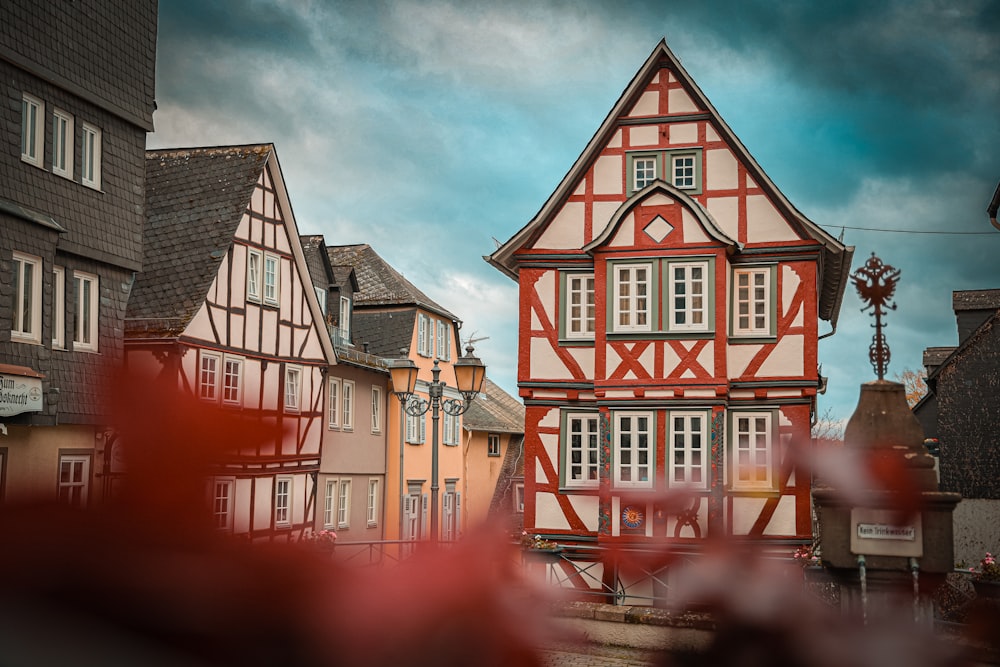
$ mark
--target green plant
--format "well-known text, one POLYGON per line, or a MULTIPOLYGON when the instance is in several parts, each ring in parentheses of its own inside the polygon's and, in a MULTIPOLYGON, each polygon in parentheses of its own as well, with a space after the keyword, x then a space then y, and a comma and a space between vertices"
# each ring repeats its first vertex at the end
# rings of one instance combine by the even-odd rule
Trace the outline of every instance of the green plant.
POLYGON ((555 550, 559 548, 558 544, 552 541, 544 539, 539 535, 530 536, 526 531, 522 531, 521 536, 521 545, 526 548, 544 550, 555 550))
POLYGON ((991 552, 986 552, 985 556, 980 562, 979 569, 969 568, 972 573, 975 580, 981 581, 1000 582, 1000 563, 998 563, 995 556, 991 552))

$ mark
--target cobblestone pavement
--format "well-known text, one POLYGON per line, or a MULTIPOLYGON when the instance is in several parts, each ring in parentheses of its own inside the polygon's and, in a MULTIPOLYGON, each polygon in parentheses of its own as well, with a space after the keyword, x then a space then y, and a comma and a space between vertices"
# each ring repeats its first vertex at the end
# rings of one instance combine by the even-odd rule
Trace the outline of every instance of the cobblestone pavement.
POLYGON ((647 667, 658 664, 658 653, 629 648, 580 643, 561 643, 548 646, 540 651, 544 667, 647 667))

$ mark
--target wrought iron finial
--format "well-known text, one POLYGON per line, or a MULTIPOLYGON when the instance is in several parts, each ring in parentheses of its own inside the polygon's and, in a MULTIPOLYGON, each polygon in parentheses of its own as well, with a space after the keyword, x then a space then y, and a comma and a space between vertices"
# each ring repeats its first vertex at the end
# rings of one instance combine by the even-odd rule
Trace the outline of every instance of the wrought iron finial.
POLYGON ((882 316, 889 310, 895 310, 896 306, 892 300, 900 274, 900 270, 882 262, 873 252, 865 264, 853 273, 853 281, 860 297, 866 304, 862 311, 873 309, 876 332, 869 350, 869 358, 879 380, 883 380, 890 358, 890 350, 884 335, 882 316))

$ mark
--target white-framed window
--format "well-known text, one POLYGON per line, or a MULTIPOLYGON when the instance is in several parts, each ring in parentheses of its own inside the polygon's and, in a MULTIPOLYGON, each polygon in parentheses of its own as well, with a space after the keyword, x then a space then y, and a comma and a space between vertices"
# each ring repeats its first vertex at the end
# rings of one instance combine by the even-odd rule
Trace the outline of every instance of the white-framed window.
POLYGON ((263 260, 263 302, 270 305, 278 305, 279 301, 280 287, 280 257, 265 252, 263 260))
POLYGON ((442 533, 441 538, 445 541, 452 541, 458 539, 460 530, 460 504, 461 494, 450 488, 445 491, 442 498, 442 523, 441 527, 442 533))
POLYGON ((325 316, 327 312, 327 290, 318 286, 314 286, 314 291, 322 313, 325 316))
POLYGON ((274 522, 276 526, 289 526, 291 523, 291 508, 293 481, 291 476, 278 476, 275 480, 274 511, 274 522))
POLYGON ((487 437, 487 455, 491 457, 499 457, 501 452, 500 441, 500 435, 491 433, 487 437))
POLYGON ((44 147, 43 133, 44 123, 44 103, 39 99, 24 92, 22 97, 21 132, 21 159, 26 162, 42 168, 42 158, 44 147))
POLYGON ((53 266, 53 320, 52 347, 58 349, 65 349, 66 345, 66 323, 65 319, 66 311, 66 294, 65 269, 61 266, 53 266))
POLYGON ((421 520, 422 514, 423 496, 418 489, 415 490, 411 487, 403 498, 403 511, 404 527, 402 540, 407 541, 414 541, 420 538, 422 530, 422 526, 426 524, 421 520))
POLYGON ((671 262, 667 264, 668 298, 668 306, 669 312, 668 329, 672 331, 709 331, 710 314, 709 309, 709 263, 703 260, 688 262, 671 262))
POLYGON ((565 275, 565 296, 563 329, 565 337, 571 339, 593 339, 595 334, 595 279, 593 274, 580 274, 570 273, 565 275))
POLYGON ((651 304, 652 264, 617 264, 613 266, 613 330, 617 332, 640 331, 651 331, 651 304))
POLYGON ((564 469, 564 486, 569 487, 597 487, 599 483, 599 415, 595 413, 571 413, 564 413, 563 427, 564 469))
POLYGON ((649 488, 653 487, 654 467, 654 442, 655 434, 653 412, 614 412, 613 417, 613 482, 615 487, 640 488, 649 488))
POLYGON ((349 528, 350 518, 351 484, 351 479, 342 479, 339 483, 339 490, 337 510, 337 529, 343 529, 349 528))
POLYGON ((367 504, 367 521, 368 527, 376 527, 378 523, 379 485, 379 479, 369 479, 368 483, 367 504))
POLYGON ((339 334, 342 343, 349 344, 351 340, 351 299, 345 296, 341 296, 339 302, 339 334))
POLYGON ((53 109, 52 154, 52 172, 65 178, 72 179, 73 175, 74 157, 73 149, 74 145, 74 119, 72 115, 60 109, 53 109))
POLYGON ((418 416, 414 416, 406 413, 406 442, 412 444, 422 444, 425 442, 426 420, 425 422, 426 415, 422 414, 418 416))
POLYGON ((734 336, 771 336, 773 332, 771 271, 770 267, 757 267, 753 268, 733 268, 733 314, 732 319, 734 336))
POLYGON ((441 360, 447 361, 450 360, 450 345, 449 324, 444 321, 437 320, 437 357, 441 360))
POLYGON ((340 413, 340 391, 341 383, 339 378, 330 378, 328 385, 328 429, 336 429, 340 427, 339 415, 340 413))
POLYGON ((13 300, 11 341, 41 343, 42 313, 42 287, 41 272, 42 262, 40 258, 20 253, 15 251, 12 256, 13 262, 13 275, 12 294, 13 300))
POLYGON ((85 122, 81 123, 82 135, 81 166, 81 182, 88 187, 100 190, 101 186, 102 135, 100 129, 93 125, 85 122))
POLYGON ((639 190, 647 186, 657 178, 657 166, 659 159, 656 155, 635 156, 632 162, 633 170, 633 190, 639 190))
POLYGON ((261 284, 262 278, 263 255, 260 250, 248 249, 247 254, 247 300, 260 303, 262 296, 261 284))
POLYGON ((417 351, 419 355, 426 357, 432 356, 433 346, 433 330, 430 318, 422 313, 418 313, 418 332, 417 351))
POLYGON ((218 400, 219 377, 221 361, 221 355, 211 352, 202 351, 200 354, 200 364, 198 380, 198 396, 209 401, 214 401, 218 400))
POLYGON ((216 529, 227 531, 232 530, 233 522, 233 500, 234 480, 230 479, 220 479, 216 478, 213 482, 212 487, 212 509, 213 523, 216 529))
POLYGON ((98 351, 98 316, 99 312, 98 279, 96 275, 74 271, 75 311, 74 342, 74 350, 98 351))
POLYGON ((371 433, 376 434, 381 433, 382 427, 382 391, 380 387, 373 385, 371 389, 371 433))
POLYGON ((699 489, 707 489, 709 480, 708 468, 710 453, 710 443, 708 431, 709 416, 707 412, 693 411, 673 411, 668 414, 669 429, 668 438, 668 485, 686 486, 699 489))
POLYGON ((297 366, 287 365, 285 371, 284 408, 285 412, 298 412, 300 409, 301 385, 301 368, 297 366))
POLYGON ((525 491, 523 482, 515 482, 513 486, 513 497, 514 511, 518 513, 524 513, 525 491))
POLYGON ((347 380, 342 380, 342 428, 345 430, 353 430, 354 424, 355 382, 347 380))
POLYGON ((773 489, 773 453, 772 412, 737 412, 732 414, 732 436, 733 466, 732 485, 734 489, 773 489))
POLYGON ((443 444, 455 446, 459 444, 461 439, 460 430, 461 432, 461 420, 459 416, 452 415, 443 411, 443 444))
POLYGON ((57 483, 57 497, 59 502, 75 507, 85 507, 87 503, 90 479, 90 455, 59 455, 59 471, 57 483))
POLYGON ((232 405, 240 405, 242 401, 242 381, 243 359, 238 357, 231 357, 227 355, 223 361, 222 392, 222 403, 232 405))
POLYGON ((678 154, 671 156, 672 172, 672 179, 673 183, 677 188, 684 189, 694 189, 696 186, 696 159, 694 154, 678 154))
POLYGON ((324 517, 323 521, 325 529, 336 529, 337 483, 336 479, 328 479, 326 483, 324 501, 324 517))

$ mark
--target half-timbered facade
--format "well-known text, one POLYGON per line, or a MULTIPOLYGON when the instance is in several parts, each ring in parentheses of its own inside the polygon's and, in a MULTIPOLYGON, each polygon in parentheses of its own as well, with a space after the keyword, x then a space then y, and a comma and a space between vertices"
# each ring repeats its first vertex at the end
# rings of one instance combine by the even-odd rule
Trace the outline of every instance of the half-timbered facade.
POLYGON ((810 535, 810 477, 796 474, 791 449, 807 444, 816 396, 822 385, 816 358, 821 319, 835 325, 852 252, 795 209, 769 179, 663 42, 658 44, 566 176, 533 219, 487 259, 520 284, 518 383, 526 408, 524 526, 563 543, 673 541, 692 547, 711 534, 764 539, 807 539, 810 535))
POLYGON ((272 435, 227 457, 207 486, 217 528, 256 539, 289 539, 312 527, 316 509, 315 476, 319 469, 326 405, 326 376, 335 359, 317 295, 311 281, 274 148, 266 145, 148 151, 146 158, 146 217, 143 273, 138 275, 128 307, 126 323, 126 363, 132 372, 141 376, 164 378, 206 402, 259 421, 272 435))

